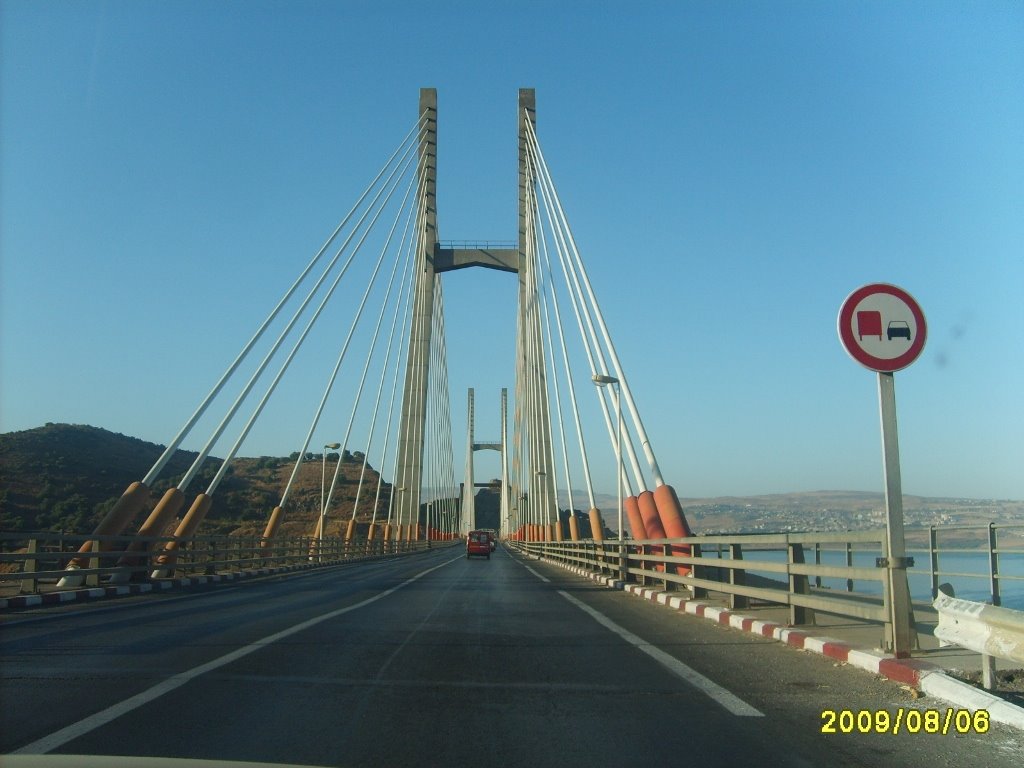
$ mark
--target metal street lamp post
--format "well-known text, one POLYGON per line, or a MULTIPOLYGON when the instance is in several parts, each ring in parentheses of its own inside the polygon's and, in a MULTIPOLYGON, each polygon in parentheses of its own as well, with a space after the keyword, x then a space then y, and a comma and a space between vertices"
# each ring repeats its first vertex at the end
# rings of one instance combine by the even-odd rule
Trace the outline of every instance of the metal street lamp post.
POLYGON ((341 447, 339 442, 325 444, 322 456, 322 477, 320 517, 318 535, 318 550, 322 560, 323 542, 325 535, 325 525, 326 503, 325 490, 326 492, 326 453, 328 449, 335 450, 341 447))
POLYGON ((616 461, 617 497, 618 540, 620 571, 620 579, 624 582, 626 578, 626 568, 624 542, 622 494, 622 423, 619 388, 621 383, 617 378, 605 375, 595 374, 591 378, 597 386, 602 387, 609 384, 613 385, 616 414, 616 461))
POLYGON ((397 489, 399 495, 398 498, 398 514, 396 526, 396 534, 395 538, 396 544, 396 552, 402 548, 403 536, 403 528, 401 514, 403 498, 407 488, 403 486, 397 489))
MULTIPOLYGON (((543 528, 545 532, 544 536, 545 540, 552 536, 553 532, 547 523, 547 511, 545 508, 549 503, 546 493, 547 489, 545 485, 543 496, 540 501, 540 514, 539 519, 543 521, 543 528)), ((542 485, 544 485, 544 478, 547 473, 543 470, 537 470, 536 475, 538 479, 537 487, 538 491, 538 496, 541 496, 540 491, 542 485)))

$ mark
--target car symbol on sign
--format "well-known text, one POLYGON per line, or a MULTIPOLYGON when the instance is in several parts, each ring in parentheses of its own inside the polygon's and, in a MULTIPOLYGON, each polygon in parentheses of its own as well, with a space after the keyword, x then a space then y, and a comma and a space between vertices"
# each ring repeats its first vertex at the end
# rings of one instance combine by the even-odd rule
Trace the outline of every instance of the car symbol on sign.
POLYGON ((906 321, 890 321, 887 326, 887 339, 891 340, 896 337, 903 337, 910 341, 911 339, 911 333, 909 325, 906 321))

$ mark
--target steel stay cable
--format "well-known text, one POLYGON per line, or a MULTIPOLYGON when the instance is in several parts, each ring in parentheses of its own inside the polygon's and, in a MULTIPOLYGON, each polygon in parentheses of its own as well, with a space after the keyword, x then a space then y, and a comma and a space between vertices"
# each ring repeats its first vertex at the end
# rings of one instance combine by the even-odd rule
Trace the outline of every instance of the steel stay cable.
POLYGON ((451 469, 449 464, 451 451, 451 432, 449 403, 450 397, 447 375, 447 361, 446 332, 444 319, 443 280, 439 285, 440 302, 435 334, 437 345, 437 364, 436 379, 437 393, 435 417, 437 421, 437 484, 441 491, 441 499, 442 519, 446 521, 444 531, 448 530, 449 520, 452 509, 450 496, 453 492, 451 469))
MULTIPOLYGON (((403 486, 409 494, 410 500, 403 498, 399 512, 398 525, 411 525, 414 515, 418 521, 418 507, 423 485, 422 461, 423 455, 423 427, 425 419, 426 397, 426 369, 428 362, 422 355, 421 344, 417 344, 415 351, 411 349, 408 365, 412 366, 412 389, 405 393, 413 398, 409 406, 409 412, 412 424, 401 424, 402 429, 411 429, 411 440, 406 441, 406 454, 415 449, 419 451, 419 456, 415 457, 406 456, 403 458, 414 458, 419 466, 420 474, 417 480, 418 486, 413 495, 412 478, 408 476, 411 462, 403 459, 403 486), (414 495, 416 508, 412 509, 413 504, 412 499, 414 495)), ((426 260, 427 243, 422 228, 419 233, 417 262, 418 282, 413 310, 413 327, 415 331, 412 338, 421 339, 426 330, 425 313, 433 311, 433 304, 429 308, 424 306, 423 295, 423 287, 427 279, 426 260)), ((433 282, 431 296, 436 292, 437 275, 431 272, 433 282)))
MULTIPOLYGON (((407 253, 392 319, 379 383, 372 412, 372 417, 364 453, 364 457, 354 502, 352 517, 355 519, 360 500, 367 466, 374 439, 381 398, 391 361, 393 345, 395 338, 402 299, 405 292, 412 252, 408 249, 409 224, 408 220, 397 253, 407 253)), ((393 270, 382 312, 382 318, 387 306, 395 276, 393 270)), ((421 178, 421 183, 415 200, 420 200, 426 180, 421 178)), ((374 505, 372 522, 376 522, 376 505, 374 505)), ((396 257, 395 266, 396 271, 401 259, 396 257)), ((384 467, 382 462, 379 475, 383 472, 384 467)))
MULTIPOLYGON (((558 329, 564 369, 568 382, 581 450, 584 456, 584 467, 590 483, 589 468, 587 462, 574 386, 570 372, 569 362, 558 297, 555 285, 550 257, 548 252, 546 239, 542 237, 543 253, 549 282, 552 286, 551 299, 558 329)), ((599 400, 603 417, 613 448, 616 444, 616 437, 613 427, 608 405, 603 396, 599 400)), ((624 488, 629 496, 633 494, 631 481, 623 465, 616 469, 622 476, 624 488)), ((631 439, 628 438, 628 448, 632 453, 633 462, 637 462, 631 439)), ((595 371, 589 348, 586 347, 591 373, 595 371)), ((592 509, 595 505, 591 492, 590 503, 592 509)), ((568 280, 563 261, 563 274, 568 280)), ((539 217, 539 208, 535 208, 537 217, 539 217)), ((577 310, 577 320, 579 324, 579 315, 577 310)), ((575 295, 573 297, 575 310, 575 295)), ((579 326, 582 333, 582 325, 579 326)))
MULTIPOLYGON (((391 188, 370 222, 362 237, 354 249, 349 259, 324 296, 321 302, 312 315, 260 401, 229 452, 207 490, 206 495, 212 496, 232 460, 286 372, 297 353, 345 274, 349 266, 359 252, 366 238, 384 209, 398 185, 397 181, 391 188)), ((255 377, 262 373, 262 365, 251 383, 255 384, 255 377)), ((304 453, 300 453, 297 461, 301 462, 304 453)), ((281 342, 290 328, 282 333, 281 342)), ((407 162, 402 171, 403 176, 408 166, 407 162)), ((269 362, 269 355, 265 363, 269 362)), ((298 318, 298 313, 293 321, 298 318)))
POLYGON ((438 306, 436 326, 433 336, 435 351, 434 389, 432 426, 433 432, 433 483, 436 494, 432 508, 435 530, 440 530, 440 521, 445 502, 446 490, 444 475, 444 400, 447 394, 443 385, 443 375, 447 362, 443 354, 443 338, 444 300, 443 281, 439 281, 438 290, 438 306))
MULTIPOLYGON (((418 236, 410 243, 407 264, 409 279, 400 330, 399 347, 389 404, 384 444, 374 503, 375 514, 378 506, 383 483, 383 473, 386 466, 389 448, 393 446, 392 438, 398 439, 397 432, 392 433, 392 424, 397 397, 397 390, 399 378, 402 374, 411 332, 411 324, 408 316, 414 300, 413 292, 416 284, 416 262, 415 255, 419 246, 418 236)), ((396 492, 399 487, 397 473, 397 449, 391 473, 393 479, 392 490, 389 494, 387 524, 391 524, 396 492)), ((422 231, 425 213, 424 202, 421 196, 417 221, 417 233, 422 231)))
MULTIPOLYGON (((424 249, 423 236, 427 219, 426 202, 425 195, 421 195, 419 202, 419 214, 417 224, 417 236, 413 243, 412 273, 413 277, 410 287, 410 294, 403 318, 403 329, 402 350, 405 357, 406 380, 408 381, 408 369, 412 364, 413 357, 412 342, 417 321, 417 307, 420 302, 419 297, 423 271, 420 267, 420 255, 424 249), (411 309, 412 317, 407 317, 411 309)), ((398 478, 398 465, 402 450, 402 434, 405 425, 401 423, 395 434, 396 448, 392 475, 394 479, 393 489, 389 499, 388 523, 391 524, 393 517, 396 491, 400 494, 407 489, 406 481, 408 465, 404 461, 402 467, 402 477, 398 478)), ((392 415, 394 410, 398 377, 403 372, 400 358, 392 393, 392 415)), ((397 524, 401 526, 402 510, 400 505, 397 515, 397 524)), ((398 408, 404 409, 405 397, 408 392, 403 391, 403 396, 398 408)), ((378 496, 381 491, 378 483, 378 496)), ((389 430, 391 421, 389 414, 389 430)))
POLYGON ((423 500, 429 491, 429 465, 427 452, 429 448, 427 430, 429 426, 430 390, 430 379, 431 369, 430 360, 433 352, 434 338, 433 328, 439 294, 440 276, 435 272, 432 277, 433 283, 432 300, 429 317, 423 320, 424 327, 429 322, 431 331, 431 337, 425 360, 425 365, 421 367, 419 379, 424 392, 421 412, 416 424, 417 443, 420 447, 420 466, 419 503, 415 509, 409 509, 410 523, 416 526, 416 534, 418 538, 420 509, 424 504, 423 500))
MULTIPOLYGON (((552 300, 560 342, 563 363, 573 414, 590 508, 596 508, 588 459, 573 379, 571 373, 558 299, 551 271, 551 262, 548 254, 546 238, 543 237, 543 229, 539 228, 539 239, 549 278, 548 282, 552 285, 552 300)), ((565 460, 570 512, 574 509, 568 459, 566 452, 565 460)), ((539 211, 537 197, 533 195, 535 215, 539 218, 539 211)), ((563 451, 567 451, 565 445, 563 435, 563 451)), ((561 414, 558 419, 561 423, 561 414)))
MULTIPOLYGON (((585 334, 581 326, 581 333, 588 350, 588 358, 591 362, 592 374, 598 371, 607 372, 607 366, 603 349, 598 339, 589 306, 584 297, 578 274, 571 259, 566 258, 569 251, 566 234, 553 215, 554 207, 551 201, 551 193, 545 183, 545 179, 538 173, 537 177, 548 215, 549 224, 556 239, 556 245, 566 278, 568 288, 574 298, 574 305, 582 309, 582 317, 585 322, 587 330, 585 334), (599 365, 595 367, 591 355, 591 349, 598 359, 599 365)), ((528 144, 531 162, 538 163, 535 146, 528 144)), ((534 168, 539 171, 539 166, 534 168)))
MULTIPOLYGON (((422 484, 423 494, 420 501, 425 511, 425 533, 429 538, 430 514, 436 493, 435 484, 435 453, 433 442, 436 438, 434 427, 436 388, 436 358, 437 308, 440 296, 440 286, 436 285, 435 289, 430 320, 431 324, 431 338, 428 350, 428 365, 426 373, 426 392, 423 443, 424 447, 422 484)), ((417 524, 419 520, 419 510, 417 510, 417 524)))
MULTIPOLYGON (((405 351, 407 343, 407 337, 406 333, 409 309, 412 302, 412 290, 415 283, 413 254, 416 243, 415 239, 410 245, 407 257, 407 273, 403 280, 403 289, 406 293, 406 299, 404 303, 402 321, 400 326, 399 345, 388 410, 388 418, 384 433, 384 446, 381 459, 381 471, 378 475, 378 479, 374 504, 374 519, 375 521, 383 482, 383 474, 386 463, 393 434, 391 430, 397 394, 397 385, 402 372, 402 363, 405 359, 405 351), (413 278, 406 285, 405 277, 413 278)), ((394 492, 398 485, 392 483, 392 491, 389 495, 389 504, 387 522, 390 523, 394 499, 394 492)), ((397 465, 392 470, 391 476, 395 479, 397 465)))
MULTIPOLYGON (((417 386, 418 376, 416 359, 419 355, 418 344, 417 349, 413 350, 413 340, 418 338, 422 325, 422 287, 426 278, 426 271, 421 267, 420 256, 424 251, 423 230, 421 226, 416 243, 416 257, 414 261, 415 276, 413 293, 412 314, 410 321, 408 358, 406 362, 408 386, 404 389, 401 407, 404 413, 406 405, 406 397, 414 398, 409 404, 409 415, 412 422, 417 421, 415 392, 417 386), (408 369, 413 368, 410 376, 408 369)), ((406 432, 412 426, 404 421, 399 425, 398 442, 395 460, 397 465, 401 456, 402 464, 402 474, 399 484, 399 493, 411 492, 411 480, 409 476, 410 462, 405 460, 410 449, 408 445, 410 441, 415 445, 415 429, 411 436, 406 432), (403 435, 406 439, 405 451, 403 452, 403 435)), ((397 515, 397 525, 404 526, 405 502, 400 496, 400 504, 397 515)))
MULTIPOLYGON (((321 417, 329 396, 332 391, 345 358, 352 338, 381 263, 388 244, 386 242, 352 323, 349 332, 341 349, 318 406, 315 412, 306 436, 282 495, 279 506, 284 508, 310 442, 321 417)), ((410 183, 396 215, 396 223, 405 208, 409 193, 416 176, 410 178, 410 183)), ((360 249, 362 245, 376 221, 376 216, 357 246, 356 251, 360 249)), ((342 447, 338 464, 340 468, 344 455, 344 447, 342 447)), ((323 502, 322 509, 326 510, 330 500, 328 496, 323 502)), ((389 243, 391 235, 387 236, 389 243)))
MULTIPOLYGON (((419 501, 421 497, 423 484, 422 458, 423 454, 423 426, 425 418, 426 398, 420 398, 419 393, 425 389, 426 360, 420 360, 419 351, 417 347, 417 361, 414 365, 412 391, 408 393, 414 397, 410 411, 413 424, 404 426, 411 427, 412 443, 414 447, 418 446, 419 454, 418 458, 420 470, 418 486, 412 495, 412 478, 407 478, 403 485, 411 497, 415 495, 415 510, 411 499, 407 504, 403 498, 403 504, 399 511, 399 525, 411 525, 414 515, 418 521, 419 501)), ((413 321, 419 331, 418 336, 422 335, 425 324, 421 292, 417 297, 418 312, 414 306, 414 316, 413 321)), ((420 274, 421 284, 428 279, 436 280, 436 275, 429 276, 423 270, 420 274)), ((421 242, 421 251, 426 246, 421 242)), ((407 461, 404 469, 409 470, 407 461)))
POLYGON ((523 506, 524 489, 523 485, 524 465, 525 459, 523 452, 525 425, 524 421, 526 412, 524 377, 524 353, 522 332, 523 320, 522 298, 520 297, 519 308, 517 312, 516 354, 515 399, 512 448, 513 456, 513 491, 517 517, 521 526, 525 520, 525 510, 523 506))
POLYGON ((620 381, 620 395, 624 395, 640 441, 651 470, 656 487, 665 483, 648 436, 644 427, 613 343, 611 339, 599 305, 566 218, 535 134, 527 120, 527 126, 540 162, 541 176, 546 178, 546 183, 550 184, 553 197, 559 217, 563 223, 571 245, 571 252, 575 260, 592 305, 617 377, 620 381))
POLYGON ((437 496, 436 469, 436 447, 437 433, 436 429, 437 397, 437 320, 442 297, 441 281, 437 280, 431 317, 431 340, 428 353, 427 386, 427 394, 424 424, 424 480, 425 534, 428 538, 431 521, 431 512, 435 505, 437 496))
POLYGON ((538 388, 542 396, 538 401, 538 408, 541 422, 542 440, 546 440, 549 455, 542 457, 544 462, 548 463, 552 476, 552 482, 543 481, 544 507, 543 517, 546 522, 549 515, 553 512, 554 522, 558 524, 557 493, 557 464, 555 456, 551 420, 550 394, 547 380, 552 377, 555 381, 556 403, 560 413, 560 404, 558 400, 557 370, 551 368, 551 376, 546 375, 549 369, 543 334, 546 324, 546 293, 537 245, 536 230, 532 221, 528 226, 531 236, 533 259, 533 268, 531 272, 534 289, 534 310, 536 330, 535 345, 535 353, 540 362, 540 368, 544 374, 543 380, 538 380, 538 388), (555 499, 548 498, 552 488, 555 493, 555 499))
MULTIPOLYGON (((321 313, 327 305, 333 295, 335 290, 340 282, 344 272, 342 272, 337 278, 331 288, 324 297, 323 301, 319 305, 313 313, 308 322, 283 363, 278 373, 271 382, 255 410, 236 441, 231 447, 230 451, 224 460, 206 491, 207 496, 212 496, 221 480, 226 472, 228 464, 238 452, 253 426, 269 400, 274 391, 278 386, 306 338, 321 313)), ((366 302, 366 295, 363 300, 359 305, 352 327, 353 332, 359 320, 359 315, 366 302)), ((341 364, 341 358, 343 358, 348 347, 348 339, 346 339, 344 348, 339 359, 339 367, 341 364)), ((361 240, 351 255, 354 257, 363 244, 361 240)), ((368 294, 377 275, 377 270, 375 270, 370 285, 367 290, 368 294)), ((301 462, 304 455, 304 451, 299 454, 296 466, 301 462)), ((338 467, 341 467, 342 462, 340 459, 335 469, 335 475, 337 476, 338 467)), ((323 402, 317 414, 317 421, 320 414, 323 410, 323 402)), ((283 497, 281 506, 283 507, 287 498, 283 497)), ((370 225, 372 228, 376 220, 376 215, 370 225)), ((328 505, 331 501, 331 497, 329 493, 327 500, 328 505)), ((343 460, 345 453, 343 448, 341 455, 343 460)), ((308 447, 308 442, 309 438, 307 437, 305 447, 308 447)), ((331 384, 334 385, 334 377, 332 377, 331 384)), ((388 201, 385 199, 384 204, 386 205, 388 201)), ((334 490, 333 483, 330 489, 334 490)), ((384 211, 382 207, 378 212, 384 211)), ((335 375, 337 375, 337 369, 335 369, 335 375)), ((381 263, 378 262, 378 269, 381 263)), ((295 473, 293 469, 293 479, 295 473)))
POLYGON ((533 404, 532 371, 529 324, 529 309, 531 302, 528 294, 529 284, 524 296, 526 306, 521 312, 521 331, 523 378, 523 406, 521 439, 522 443, 521 468, 522 475, 521 480, 524 491, 524 509, 528 523, 533 524, 533 506, 535 502, 535 492, 533 480, 535 470, 533 458, 533 433, 532 408, 533 404))
MULTIPOLYGON (((398 382, 403 370, 403 366, 411 332, 411 325, 409 321, 409 313, 413 303, 417 272, 415 255, 420 243, 418 234, 410 243, 406 263, 408 272, 406 276, 411 278, 408 282, 405 302, 403 308, 398 354, 389 405, 384 447, 381 460, 381 470, 379 474, 374 505, 375 514, 378 506, 383 482, 383 474, 386 464, 389 448, 393 445, 391 428, 396 402, 398 382)), ((397 450, 391 474, 394 481, 389 496, 387 523, 391 523, 397 485, 397 450)), ((425 201, 422 194, 418 201, 418 212, 416 229, 417 233, 422 232, 425 215, 425 201)))
POLYGON ((432 420, 434 437, 433 479, 436 492, 434 516, 435 528, 439 528, 438 522, 441 508, 443 508, 445 493, 445 487, 443 479, 443 400, 445 393, 443 389, 441 375, 446 362, 442 355, 442 321, 444 313, 443 281, 439 283, 438 318, 434 339, 436 352, 435 357, 437 367, 434 373, 434 386, 435 390, 433 416, 432 420))
POLYGON ((544 514, 540 475, 544 466, 541 445, 543 438, 543 431, 541 407, 541 371, 544 361, 538 357, 537 341, 538 333, 536 286, 536 270, 531 267, 536 261, 536 255, 531 253, 529 317, 528 338, 528 346, 530 366, 530 393, 531 457, 531 465, 532 471, 530 476, 532 493, 531 512, 538 525, 542 523, 544 514))
MULTIPOLYGON (((178 489, 184 491, 187 487, 221 435, 261 375, 328 276, 349 243, 401 168, 400 164, 392 172, 355 225, 352 232, 326 267, 273 345, 236 399, 224 418, 178 485, 178 489)), ((335 282, 335 285, 346 272, 357 252, 353 251, 335 282)))
MULTIPOLYGON (((541 191, 550 227, 556 236, 556 248, 589 364, 592 375, 600 371, 607 371, 602 350, 576 272, 567 256, 568 246, 560 226, 553 218, 553 209, 547 188, 541 184, 541 191), (600 367, 595 364, 592 349, 597 352, 600 361, 600 367)), ((628 427, 624 425, 623 430, 624 436, 623 445, 639 489, 646 489, 646 483, 628 427)), ((612 445, 616 444, 615 430, 612 426, 611 409, 603 391, 598 391, 598 398, 605 423, 612 445)), ((626 488, 633 488, 627 477, 626 488)), ((531 160, 536 159, 531 145, 531 160)))
POLYGON ((446 362, 443 369, 444 391, 448 393, 444 400, 447 450, 446 460, 449 490, 449 533, 453 533, 456 514, 455 497, 457 487, 454 470, 454 446, 452 426, 451 401, 451 391, 447 361, 447 333, 445 328, 442 338, 444 357, 446 362))
MULTIPOLYGON (((564 241, 551 217, 546 190, 541 186, 541 191, 552 232, 555 236, 555 248, 558 255, 581 337, 582 342, 592 374, 596 372, 591 344, 595 342, 587 334, 580 311, 580 303, 567 270, 563 251, 564 241)), ((558 322, 560 341, 563 352, 563 364, 566 370, 566 376, 570 383, 575 420, 585 476, 588 484, 588 496, 591 508, 596 507, 592 487, 592 475, 589 468, 589 462, 579 416, 578 405, 569 368, 567 348, 565 344, 565 336, 557 299, 557 292, 553 289, 554 302, 558 322)), ((545 246, 544 255, 548 272, 551 276, 551 284, 554 286, 550 257, 545 246)), ((599 397, 607 426, 610 425, 607 408, 599 397)))
POLYGON ((455 511, 454 506, 455 483, 454 468, 454 450, 450 404, 451 400, 450 386, 448 377, 447 352, 447 338, 444 315, 442 313, 440 342, 443 362, 441 369, 443 397, 441 401, 443 410, 442 422, 446 429, 445 446, 446 444, 445 467, 448 484, 448 498, 449 532, 453 532, 451 526, 454 520, 455 511))
POLYGON ((405 137, 338 226, 317 252, 243 348, 238 355, 173 439, 142 480, 143 484, 148 486, 153 482, 179 447, 181 443, 197 422, 272 322, 348 222, 398 154, 416 131, 421 128, 422 116, 405 137))
MULTIPOLYGON (((422 176, 412 176, 398 214, 389 231, 369 283, 360 303, 348 335, 342 354, 343 357, 354 332, 359 322, 387 251, 391 243, 401 217, 401 210, 404 210, 415 181, 419 178, 422 187, 422 176)), ((352 409, 342 443, 341 452, 342 461, 349 441, 356 413, 359 405, 383 316, 383 309, 377 321, 370 349, 360 377, 352 409)), ((336 465, 328 493, 325 511, 330 507, 342 463, 340 460, 336 465)), ((411 207, 406 221, 412 212, 411 207)), ((388 291, 390 295, 390 284, 388 291)))
MULTIPOLYGON (((557 371, 548 304, 550 300, 546 287, 543 291, 542 309, 546 336, 546 349, 550 359, 554 389, 559 441, 565 473, 569 512, 572 514, 573 508, 571 474, 569 465, 567 443, 561 403, 561 392, 557 371)), ((553 442, 551 459, 552 467, 556 467, 556 460, 553 442)), ((557 489, 556 491, 556 508, 557 506, 557 489)))
MULTIPOLYGON (((546 289, 543 280, 543 272, 536 268, 534 279, 540 284, 538 320, 538 336, 547 333, 548 344, 545 345, 543 336, 539 339, 540 353, 546 371, 551 370, 550 379, 554 382, 556 408, 560 419, 561 415, 557 371, 554 366, 553 350, 550 349, 550 326, 548 326, 546 289)), ((543 414, 549 454, 545 459, 551 468, 552 482, 544 484, 545 500, 548 510, 553 516, 553 523, 560 524, 557 495, 557 463, 553 435, 548 377, 546 376, 544 382, 545 402, 549 405, 543 414), (554 489, 554 499, 548 499, 549 489, 554 489)), ((563 427, 559 422, 559 432, 563 427)), ((539 267, 539 258, 536 263, 539 267)), ((571 498, 571 490, 568 492, 571 498)), ((570 502, 570 513, 572 508, 570 502)))
POLYGON ((443 510, 446 489, 443 474, 444 439, 443 420, 443 401, 445 394, 442 383, 442 372, 446 363, 442 354, 442 321, 444 312, 443 280, 439 285, 439 311, 437 327, 435 334, 436 359, 437 367, 434 379, 435 393, 433 422, 435 454, 433 461, 433 467, 434 483, 437 495, 434 507, 434 523, 435 529, 440 530, 440 521, 443 510))

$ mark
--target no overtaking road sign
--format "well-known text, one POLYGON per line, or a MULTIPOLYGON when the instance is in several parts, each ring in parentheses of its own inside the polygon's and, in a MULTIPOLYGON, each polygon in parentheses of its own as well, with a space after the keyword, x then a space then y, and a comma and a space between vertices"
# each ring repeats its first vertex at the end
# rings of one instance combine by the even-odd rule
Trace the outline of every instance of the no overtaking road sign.
POLYGON ((853 359, 870 369, 879 372, 890 373, 907 367, 919 356, 925 344, 927 333, 925 317, 915 299, 902 289, 889 284, 877 283, 864 286, 856 290, 843 302, 838 318, 838 331, 842 344, 853 359))

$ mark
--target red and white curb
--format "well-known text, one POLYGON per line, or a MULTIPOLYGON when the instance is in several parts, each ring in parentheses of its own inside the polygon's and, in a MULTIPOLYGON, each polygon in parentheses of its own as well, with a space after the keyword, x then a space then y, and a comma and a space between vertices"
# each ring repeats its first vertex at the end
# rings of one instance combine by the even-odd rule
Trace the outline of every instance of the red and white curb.
POLYGON ((594 573, 583 568, 546 559, 548 564, 554 564, 599 583, 697 617, 702 617, 719 625, 773 639, 795 648, 815 653, 913 687, 930 696, 942 699, 957 707, 974 710, 987 709, 991 720, 1024 730, 1024 709, 1000 698, 947 675, 941 667, 922 660, 896 658, 883 652, 856 648, 840 640, 817 636, 776 623, 758 620, 700 600, 689 599, 678 594, 632 584, 625 584, 619 579, 594 573))

